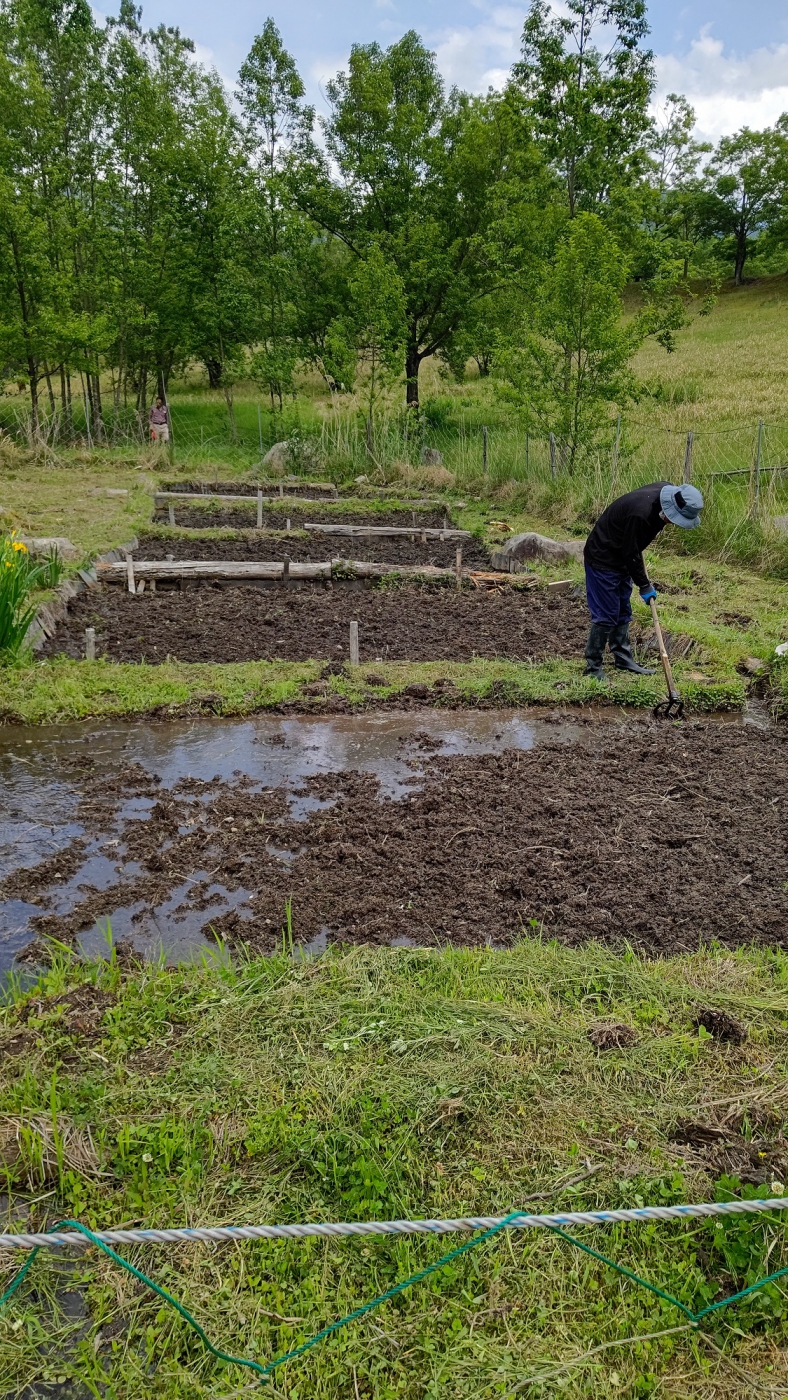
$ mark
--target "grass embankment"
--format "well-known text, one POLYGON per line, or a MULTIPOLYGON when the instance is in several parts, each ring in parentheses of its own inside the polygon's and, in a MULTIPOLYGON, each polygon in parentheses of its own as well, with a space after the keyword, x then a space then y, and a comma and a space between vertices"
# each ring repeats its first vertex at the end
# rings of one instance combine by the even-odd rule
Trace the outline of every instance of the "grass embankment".
MULTIPOLYGON (((60 962, 2 1012, 0 1102, 5 1173, 17 1220, 39 1226, 68 1214, 98 1229, 129 1222, 159 1225, 501 1214, 533 1202, 541 1211, 713 1199, 725 1165, 759 1177, 764 1195, 782 1191, 782 1099, 773 1086, 788 1072, 786 963, 782 953, 702 953, 654 965, 592 945, 579 952, 528 939, 511 952, 353 950, 295 963, 285 954, 257 962, 123 972, 118 963, 60 962), (744 1045, 723 1044, 695 1026, 699 1009, 711 1006, 738 1017, 749 1033, 744 1045), (588 1031, 602 1020, 633 1028, 627 1048, 596 1050, 588 1031), (685 1148, 687 1119, 721 1131, 706 1149, 685 1148)), ((485 1397, 539 1394, 699 1397, 782 1395, 787 1382, 783 1282, 693 1330, 637 1341, 686 1322, 676 1310, 545 1232, 492 1241, 277 1373, 271 1393, 297 1400, 345 1400, 349 1397, 485 1397)), ((41 1254, 29 1280, 0 1319, 0 1385, 6 1393, 66 1376, 113 1398, 226 1396, 253 1378, 212 1360, 183 1322, 105 1258, 89 1254, 73 1264, 41 1254)), ((222 1350, 267 1361, 460 1243, 451 1238, 132 1248, 124 1252, 187 1305, 222 1350)), ((583 1239, 697 1309, 787 1262, 784 1223, 739 1220, 720 1227, 701 1222, 585 1231, 583 1239)))

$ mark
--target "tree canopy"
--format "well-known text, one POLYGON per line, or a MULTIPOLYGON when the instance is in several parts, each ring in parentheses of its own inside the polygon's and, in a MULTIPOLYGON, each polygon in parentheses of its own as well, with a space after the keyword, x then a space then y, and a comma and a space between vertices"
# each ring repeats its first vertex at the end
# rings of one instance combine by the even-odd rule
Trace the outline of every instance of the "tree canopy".
POLYGON ((477 97, 445 86, 434 55, 412 30, 390 46, 355 45, 346 67, 327 84, 328 115, 318 119, 273 20, 267 19, 241 67, 234 96, 195 58, 194 45, 175 28, 144 29, 141 10, 128 0, 104 23, 84 0, 0 0, 0 370, 4 382, 27 390, 32 433, 45 420, 68 439, 77 396, 98 442, 112 424, 137 418, 185 365, 202 363, 211 386, 224 390, 231 423, 233 386, 240 378, 254 379, 276 409, 293 390, 298 367, 314 366, 333 391, 362 383, 369 421, 382 391, 401 381, 407 406, 418 409, 420 364, 436 355, 461 378, 469 363, 505 379, 531 417, 565 438, 570 456, 632 389, 628 366, 636 336, 658 335, 669 350, 694 278, 743 280, 746 270, 782 270, 788 238, 788 114, 766 131, 741 130, 711 146, 696 140, 693 109, 678 93, 653 117, 654 72, 644 0, 567 0, 559 11, 533 0, 524 23, 522 54, 503 90, 477 97), (624 331, 621 298, 628 277, 641 287, 643 315, 624 331))

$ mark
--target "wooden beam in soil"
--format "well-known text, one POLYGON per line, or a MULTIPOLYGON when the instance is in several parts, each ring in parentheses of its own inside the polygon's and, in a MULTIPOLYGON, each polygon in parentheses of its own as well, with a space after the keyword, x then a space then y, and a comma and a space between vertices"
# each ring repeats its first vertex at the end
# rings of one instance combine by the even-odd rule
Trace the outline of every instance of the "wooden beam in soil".
MULTIPOLYGON (((392 574, 435 579, 455 576, 455 568, 430 565, 405 565, 335 558, 326 562, 258 561, 250 562, 198 560, 174 561, 156 561, 134 560, 135 575, 139 580, 192 579, 222 579, 242 581, 246 579, 316 579, 347 575, 363 578, 381 578, 392 574)), ((96 565, 98 579, 103 582, 123 582, 127 576, 127 568, 125 562, 96 565)), ((466 570, 465 575, 473 578, 474 570, 466 570)))
POLYGON ((457 529, 425 528, 420 526, 410 527, 400 527, 386 526, 382 527, 305 523, 302 528, 306 531, 333 537, 346 537, 359 539, 372 538, 414 538, 419 535, 423 542, 427 539, 468 539, 472 537, 469 531, 457 529))

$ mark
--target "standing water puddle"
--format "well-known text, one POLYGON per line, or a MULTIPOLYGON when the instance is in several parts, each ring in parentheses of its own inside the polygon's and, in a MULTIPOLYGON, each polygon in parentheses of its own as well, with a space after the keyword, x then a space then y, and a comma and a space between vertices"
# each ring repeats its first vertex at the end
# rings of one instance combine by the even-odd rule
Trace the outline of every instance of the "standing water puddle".
MULTIPOLYGON (((536 717, 515 712, 430 710, 417 713, 387 712, 335 717, 259 717, 241 720, 204 719, 167 723, 37 728, 0 728, 0 779, 4 796, 0 825, 0 881, 9 881, 8 898, 0 906, 0 969, 6 970, 38 931, 32 922, 43 915, 67 915, 89 894, 100 903, 102 913, 79 933, 79 945, 92 956, 106 950, 110 923, 114 940, 126 939, 144 956, 185 962, 208 948, 203 930, 219 915, 235 909, 243 920, 249 908, 249 890, 212 883, 210 870, 199 871, 151 906, 139 889, 144 867, 125 854, 122 831, 150 820, 150 813, 177 783, 193 779, 203 808, 213 801, 211 783, 237 780, 255 788, 278 789, 285 795, 290 818, 297 821, 334 803, 302 791, 303 782, 318 775, 352 771, 373 775, 379 782, 381 797, 400 801, 420 787, 424 763, 436 755, 483 755, 512 749, 527 750, 546 740, 598 745, 610 725, 627 722, 620 712, 598 711, 595 716, 560 713, 536 717), (118 776, 132 768, 158 780, 152 796, 119 795, 118 776), (48 862, 33 902, 14 887, 24 870, 48 862), (88 825, 79 820, 78 808, 84 803, 98 803, 100 819, 88 825), (199 908, 188 907, 189 890, 199 882, 199 908)), ((270 854, 290 864, 298 853, 269 845, 270 854)), ((329 935, 326 931, 303 951, 320 951, 329 935)))

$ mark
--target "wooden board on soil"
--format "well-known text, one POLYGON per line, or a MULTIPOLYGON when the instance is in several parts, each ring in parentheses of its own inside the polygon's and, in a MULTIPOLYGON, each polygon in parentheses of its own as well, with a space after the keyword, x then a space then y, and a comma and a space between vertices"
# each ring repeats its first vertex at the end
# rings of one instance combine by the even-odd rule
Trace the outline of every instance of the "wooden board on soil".
POLYGON ((197 584, 182 592, 130 595, 120 589, 87 592, 74 599, 66 621, 44 647, 42 655, 84 656, 84 629, 95 627, 97 655, 119 661, 151 663, 169 656, 185 662, 231 662, 261 659, 342 660, 348 656, 349 621, 358 620, 361 660, 469 660, 475 657, 504 657, 533 660, 582 654, 587 631, 587 613, 582 600, 566 595, 551 595, 545 590, 523 591, 509 587, 500 592, 457 591, 452 587, 432 587, 409 584, 393 587, 259 589, 240 585, 230 589, 197 584))

